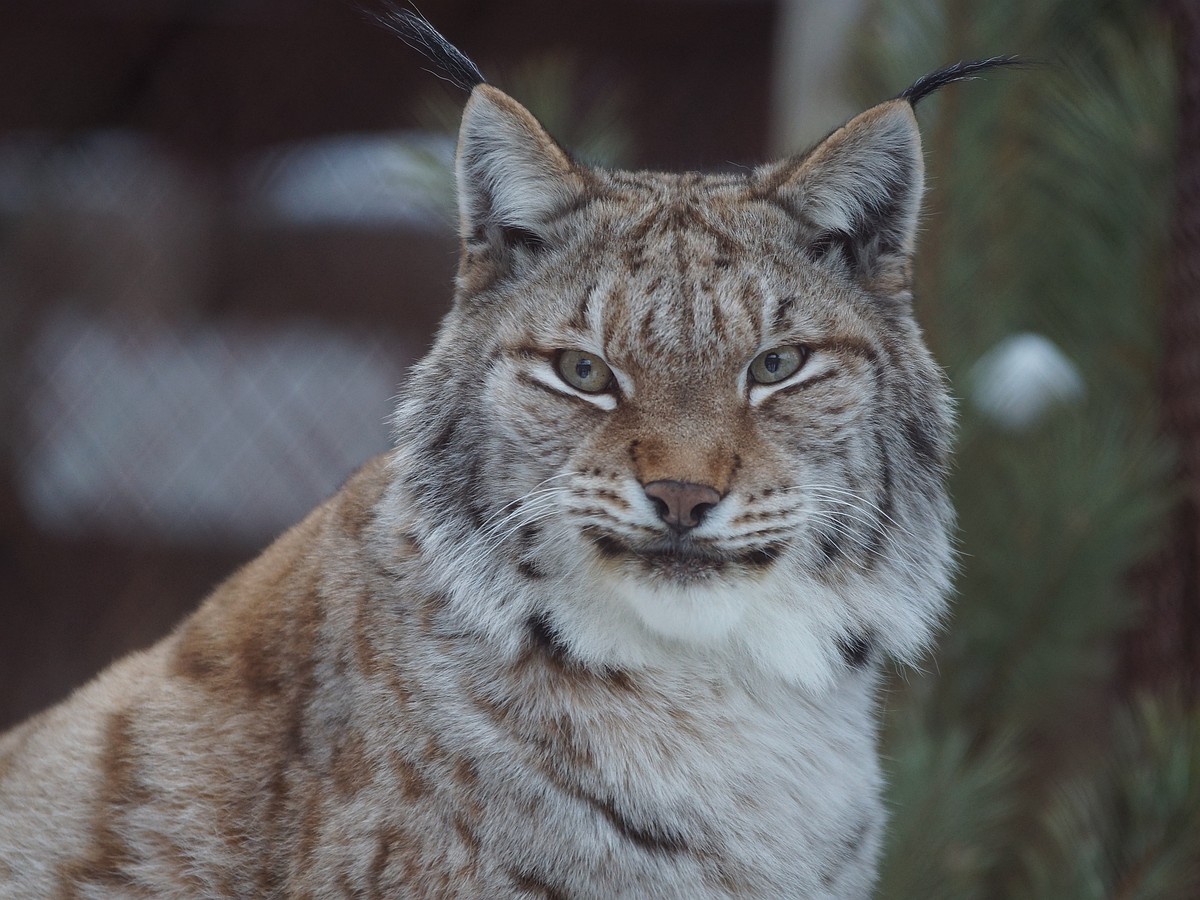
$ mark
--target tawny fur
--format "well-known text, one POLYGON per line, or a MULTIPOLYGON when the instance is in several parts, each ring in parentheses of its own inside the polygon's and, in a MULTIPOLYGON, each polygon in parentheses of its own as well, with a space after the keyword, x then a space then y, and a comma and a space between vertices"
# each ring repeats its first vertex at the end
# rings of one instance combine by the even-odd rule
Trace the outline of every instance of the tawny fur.
POLYGON ((914 660, 929 646, 949 589, 951 511, 942 486, 951 423, 945 387, 910 315, 909 274, 923 169, 915 120, 904 99, 866 111, 807 155, 734 176, 588 170, 571 160, 517 103, 486 84, 475 89, 465 114, 458 159, 463 247, 456 299, 431 353, 412 373, 396 413, 396 447, 221 587, 166 640, 115 665, 69 699, 0 739, 0 892, 3 896, 636 898, 767 897, 852 898, 870 895, 885 821, 876 751, 876 695, 885 658, 914 660), (721 498, 691 533, 672 537, 642 486, 662 479, 711 486, 721 498), (589 395, 568 385, 554 367, 563 348, 594 353, 614 369, 613 390, 589 395), (804 367, 780 384, 755 384, 746 373, 756 355, 775 346, 805 347, 804 367))

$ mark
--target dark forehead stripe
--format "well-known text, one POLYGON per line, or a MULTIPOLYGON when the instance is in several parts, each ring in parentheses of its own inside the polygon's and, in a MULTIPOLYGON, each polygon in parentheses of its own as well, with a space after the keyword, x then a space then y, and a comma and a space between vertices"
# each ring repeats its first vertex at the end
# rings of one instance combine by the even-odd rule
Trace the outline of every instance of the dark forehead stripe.
POLYGON ((628 294, 624 284, 618 283, 614 287, 604 302, 606 313, 602 318, 602 346, 606 351, 614 339, 618 321, 626 315, 628 294))
POLYGON ((682 232, 689 231, 695 234, 701 234, 711 239, 716 245, 717 256, 726 260, 745 252, 747 248, 744 242, 713 221, 710 205, 705 202, 706 197, 695 201, 691 200, 675 205, 671 225, 682 232))
POLYGON ((661 203, 656 204, 631 226, 623 236, 626 240, 641 241, 650 237, 672 232, 699 234, 710 238, 716 245, 718 254, 723 257, 733 256, 746 250, 746 244, 712 219, 710 201, 699 191, 661 203))
POLYGON ((780 298, 771 316, 772 328, 776 333, 781 332, 785 329, 791 314, 799 300, 795 295, 787 294, 780 298))
POLYGON ((717 294, 712 288, 711 282, 707 280, 701 284, 701 293, 707 295, 709 303, 709 315, 714 339, 722 343, 726 341, 727 337, 726 322, 720 299, 717 294))
POLYGON ((678 288, 682 296, 682 303, 679 311, 682 315, 681 328, 686 335, 695 332, 697 291, 692 276, 692 260, 684 245, 684 232, 686 227, 682 210, 676 210, 672 217, 674 221, 668 228, 670 235, 670 244, 674 249, 675 267, 678 278, 678 288))
POLYGON ((584 331, 587 327, 589 319, 589 310, 596 287, 594 282, 586 285, 579 298, 572 316, 566 324, 579 331, 584 331))
POLYGON ((675 297, 669 308, 651 306, 641 318, 639 332, 641 342, 646 349, 654 346, 657 331, 695 333, 699 322, 704 322, 705 341, 725 338, 726 317, 720 301, 718 283, 719 271, 728 267, 731 259, 745 257, 744 243, 712 219, 702 205, 704 197, 686 196, 649 210, 621 235, 624 261, 630 273, 637 274, 650 260, 650 255, 655 254, 659 272, 643 289, 646 294, 655 294, 666 285, 675 297), (669 276, 661 270, 667 259, 672 263, 669 276))
POLYGON ((763 335, 764 321, 760 289, 748 282, 742 282, 735 288, 737 295, 738 305, 747 317, 751 325, 751 331, 760 341, 763 335))

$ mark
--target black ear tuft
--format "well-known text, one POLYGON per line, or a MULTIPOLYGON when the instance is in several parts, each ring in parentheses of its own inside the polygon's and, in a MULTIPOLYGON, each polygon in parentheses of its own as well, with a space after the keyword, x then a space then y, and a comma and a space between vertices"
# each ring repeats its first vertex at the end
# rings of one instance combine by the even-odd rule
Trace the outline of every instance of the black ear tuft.
POLYGON ((982 60, 957 62, 922 77, 900 94, 898 99, 905 99, 914 107, 925 97, 948 84, 959 81, 973 79, 983 72, 994 68, 1027 65, 1028 61, 1012 55, 1004 55, 982 60))
POLYGON ((467 92, 486 81, 476 64, 447 40, 416 10, 403 8, 388 2, 383 13, 370 15, 376 22, 396 34, 408 45, 422 54, 439 69, 431 73, 467 92))

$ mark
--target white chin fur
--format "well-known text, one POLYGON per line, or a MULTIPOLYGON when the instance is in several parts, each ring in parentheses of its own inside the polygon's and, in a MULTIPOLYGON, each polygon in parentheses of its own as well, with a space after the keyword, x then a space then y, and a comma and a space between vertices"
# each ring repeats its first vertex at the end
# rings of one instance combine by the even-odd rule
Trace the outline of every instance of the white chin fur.
POLYGON ((681 649, 689 647, 724 658, 738 670, 748 663, 783 680, 818 692, 832 686, 842 668, 835 650, 839 623, 834 619, 837 600, 825 589, 811 584, 806 598, 772 596, 770 583, 743 578, 699 586, 673 586, 621 581, 614 589, 617 600, 624 603, 648 632, 681 649))
POLYGON ((837 638, 846 631, 845 608, 832 591, 780 568, 762 577, 734 577, 690 585, 673 585, 610 571, 588 579, 588 592, 566 591, 548 611, 557 631, 577 657, 597 667, 696 667, 710 673, 716 668, 746 676, 756 671, 819 693, 831 687, 845 670, 837 649, 837 638))
POLYGON ((720 670, 737 678, 754 678, 754 672, 822 694, 848 673, 838 643, 867 633, 887 656, 913 661, 930 642, 944 604, 947 576, 942 566, 922 575, 919 585, 888 568, 874 578, 848 578, 835 587, 812 578, 785 557, 765 572, 749 575, 734 573, 679 584, 602 564, 580 544, 559 544, 552 576, 541 582, 525 583, 509 565, 496 565, 495 559, 462 553, 455 535, 432 530, 421 537, 423 546, 440 564, 430 568, 434 590, 444 592, 473 626, 517 654, 526 634, 525 623, 531 614, 545 615, 574 658, 595 668, 676 669, 711 675, 720 670))
POLYGON ((674 585, 621 576, 612 583, 613 592, 653 634, 666 638, 694 644, 712 644, 728 636, 742 618, 752 597, 754 585, 747 581, 706 583, 702 585, 674 585))

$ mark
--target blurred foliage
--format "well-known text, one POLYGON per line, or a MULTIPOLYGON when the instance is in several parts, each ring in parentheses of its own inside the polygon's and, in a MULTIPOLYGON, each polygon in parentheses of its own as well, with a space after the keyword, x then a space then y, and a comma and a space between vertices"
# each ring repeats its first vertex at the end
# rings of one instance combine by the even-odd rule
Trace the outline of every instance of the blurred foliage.
POLYGON ((962 399, 960 444, 952 483, 961 525, 960 596, 930 673, 899 673, 888 701, 885 749, 891 784, 892 827, 878 896, 885 898, 1194 898, 1200 895, 1200 716, 1168 698, 1126 705, 1113 685, 1119 643, 1140 609, 1127 575, 1153 548, 1170 504, 1171 451, 1159 437, 1155 377, 1159 356, 1158 328, 1169 220, 1175 111, 1172 36, 1153 5, 1127 0, 876 0, 869 4, 851 69, 865 104, 892 95, 921 74, 951 61, 1014 52, 1034 62, 1021 70, 998 70, 979 83, 952 86, 920 108, 930 182, 917 272, 918 314, 962 399), (1026 330, 1047 336, 1074 362, 1086 386, 1086 400, 1053 406, 1034 426, 1015 432, 992 420, 971 400, 971 366, 1004 337, 1026 330))
POLYGON ((1196 710, 1189 710, 1172 698, 1143 699, 1120 717, 1114 729, 1114 746, 1102 770, 1076 779, 1057 790, 1042 811, 1036 840, 1022 849, 1018 881, 1018 896, 1121 900, 1200 897, 1200 715, 1196 710))

